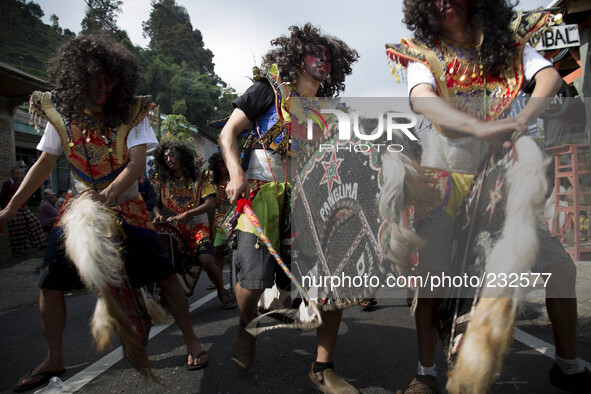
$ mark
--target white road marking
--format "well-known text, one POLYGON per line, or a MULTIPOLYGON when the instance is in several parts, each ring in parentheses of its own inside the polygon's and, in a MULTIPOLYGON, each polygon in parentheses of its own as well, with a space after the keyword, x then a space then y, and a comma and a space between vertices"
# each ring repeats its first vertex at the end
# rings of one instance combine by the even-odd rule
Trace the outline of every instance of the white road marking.
POLYGON ((519 329, 515 327, 514 338, 520 342, 542 354, 554 360, 555 354, 555 347, 552 345, 542 340, 519 329))
MULTIPOLYGON (((70 378, 63 383, 63 393, 73 393, 79 390, 88 383, 97 377, 123 358, 123 351, 121 346, 120 346, 99 360, 70 378)), ((196 301, 189 306, 189 311, 192 312, 213 299, 217 297, 217 293, 214 291, 196 301)), ((152 327, 149 337, 151 339, 170 327, 173 323, 152 327)), ((228 284, 225 288, 229 288, 228 284)))
MULTIPOLYGON (((552 345, 540 339, 517 328, 515 328, 514 339, 515 339, 536 351, 554 360, 555 356, 555 347, 552 345)), ((581 360, 589 367, 590 363, 582 359, 581 360)))

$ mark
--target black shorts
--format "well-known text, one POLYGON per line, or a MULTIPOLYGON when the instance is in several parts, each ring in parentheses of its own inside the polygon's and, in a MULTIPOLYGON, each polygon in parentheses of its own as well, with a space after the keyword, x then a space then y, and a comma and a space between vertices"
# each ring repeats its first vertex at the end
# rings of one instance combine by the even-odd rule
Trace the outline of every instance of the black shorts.
MULTIPOLYGON (((237 281, 243 288, 252 290, 261 289, 272 288, 275 281, 279 288, 288 288, 290 281, 276 261, 274 257, 270 254, 265 244, 261 241, 257 243, 258 237, 251 233, 238 230, 236 232, 237 241, 236 260, 236 271, 237 281)), ((289 265, 289 260, 284 262, 289 265)))
MULTIPOLYGON (((123 221, 122 226, 126 236, 122 242, 122 256, 131 283, 134 287, 138 288, 165 278, 175 273, 173 265, 156 232, 149 229, 131 226, 123 221)), ((51 231, 43 264, 37 284, 42 288, 66 291, 78 290, 85 287, 79 276, 78 271, 74 264, 67 258, 62 235, 64 231, 59 226, 51 231)))
POLYGON ((197 246, 195 254, 197 256, 195 256, 197 259, 199 255, 206 254, 213 255, 214 251, 211 241, 207 240, 202 240, 197 246))

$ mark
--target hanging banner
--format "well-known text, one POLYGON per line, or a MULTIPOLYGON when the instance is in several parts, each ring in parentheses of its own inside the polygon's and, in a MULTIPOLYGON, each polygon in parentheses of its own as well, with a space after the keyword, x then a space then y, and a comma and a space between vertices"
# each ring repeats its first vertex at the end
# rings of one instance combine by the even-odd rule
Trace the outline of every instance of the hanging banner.
POLYGON ((537 34, 530 39, 530 45, 538 51, 550 50, 571 47, 576 47, 580 46, 580 40, 578 27, 575 23, 570 25, 563 25, 548 27, 542 31, 539 35, 537 34))

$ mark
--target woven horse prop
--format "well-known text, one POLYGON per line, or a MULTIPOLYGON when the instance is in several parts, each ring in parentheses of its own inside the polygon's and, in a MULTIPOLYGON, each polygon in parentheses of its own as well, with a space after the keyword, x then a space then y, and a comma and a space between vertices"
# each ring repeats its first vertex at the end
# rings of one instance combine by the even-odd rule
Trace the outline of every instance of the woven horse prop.
POLYGON ((336 134, 323 142, 333 145, 363 147, 363 151, 358 155, 343 157, 346 148, 336 152, 314 151, 295 177, 292 189, 291 233, 295 240, 291 246, 291 258, 285 263, 278 254, 274 256, 291 281, 292 288, 282 288, 276 283, 274 287, 265 291, 259 301, 259 310, 263 315, 254 320, 247 328, 253 334, 279 327, 290 327, 302 329, 313 329, 322 324, 321 311, 347 308, 374 294, 376 289, 372 288, 354 289, 339 289, 329 286, 316 286, 305 279, 311 277, 316 278, 332 274, 361 275, 367 274, 378 276, 381 282, 389 272, 409 273, 409 253, 418 247, 420 240, 405 224, 403 212, 411 200, 419 204, 429 202, 427 197, 432 194, 424 176, 416 163, 405 154, 379 150, 366 141, 352 140, 340 141, 336 134), (324 170, 323 161, 337 161, 345 159, 348 166, 342 165, 340 176, 341 184, 323 185, 320 179, 324 170), (324 218, 318 217, 317 213, 322 207, 325 196, 340 192, 343 196, 324 213, 324 218), (287 324, 257 328, 257 324, 265 316, 272 316, 287 324), (367 262, 359 273, 359 261, 367 262), (310 257, 309 250, 317 253, 310 257), (366 172, 361 174, 356 169, 366 172))
POLYGON ((110 345, 113 332, 118 334, 126 357, 136 369, 145 374, 151 379, 160 383, 157 377, 153 374, 148 357, 145 351, 150 327, 150 320, 140 291, 132 287, 126 274, 120 251, 121 231, 116 221, 115 213, 87 196, 81 196, 71 203, 60 222, 64 230, 65 246, 68 257, 75 265, 84 284, 99 295, 91 321, 91 332, 99 351, 110 345))

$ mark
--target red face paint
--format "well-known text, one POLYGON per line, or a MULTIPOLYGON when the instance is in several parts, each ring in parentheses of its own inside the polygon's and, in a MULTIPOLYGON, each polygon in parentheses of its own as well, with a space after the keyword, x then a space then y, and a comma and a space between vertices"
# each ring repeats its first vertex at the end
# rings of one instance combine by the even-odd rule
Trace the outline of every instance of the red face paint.
POLYGON ((329 50, 326 46, 322 45, 318 45, 315 53, 305 55, 303 59, 304 65, 304 72, 305 72, 317 81, 324 82, 330 73, 332 69, 332 61, 331 54, 329 50))
POLYGON ((96 75, 89 78, 87 89, 87 98, 89 103, 96 106, 103 106, 107 104, 116 85, 117 84, 104 73, 101 74, 96 75))
POLYGON ((180 163, 176 160, 175 153, 168 149, 164 152, 164 161, 171 171, 176 174, 181 168, 180 163))

